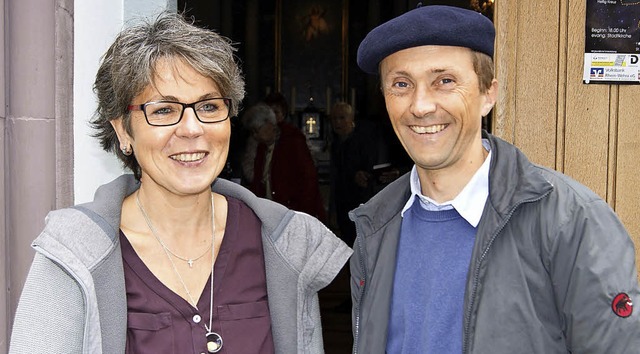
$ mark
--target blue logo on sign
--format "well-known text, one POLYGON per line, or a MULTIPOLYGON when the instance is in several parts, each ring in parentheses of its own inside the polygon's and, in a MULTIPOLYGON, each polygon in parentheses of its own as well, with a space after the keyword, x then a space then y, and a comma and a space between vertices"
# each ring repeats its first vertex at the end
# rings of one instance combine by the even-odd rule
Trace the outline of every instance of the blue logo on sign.
POLYGON ((604 78, 604 68, 591 68, 590 71, 590 77, 593 78, 604 78))

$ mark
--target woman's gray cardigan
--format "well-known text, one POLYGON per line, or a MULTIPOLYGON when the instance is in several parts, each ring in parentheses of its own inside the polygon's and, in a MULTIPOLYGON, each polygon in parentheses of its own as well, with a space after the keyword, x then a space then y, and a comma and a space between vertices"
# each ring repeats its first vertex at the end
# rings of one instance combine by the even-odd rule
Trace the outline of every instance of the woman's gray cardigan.
MULTIPOLYGON (((124 175, 98 189, 93 202, 51 212, 47 217, 45 229, 33 243, 36 254, 24 286, 14 321, 9 353, 124 353, 126 333, 127 308, 121 251, 118 237, 122 200, 140 186, 131 175, 124 175)), ((249 206, 261 220, 270 313, 276 353, 323 353, 323 345, 317 292, 333 279, 353 252, 319 221, 305 214, 292 211, 276 203, 257 197, 241 186, 219 178, 212 187, 215 192, 241 200, 249 206)))

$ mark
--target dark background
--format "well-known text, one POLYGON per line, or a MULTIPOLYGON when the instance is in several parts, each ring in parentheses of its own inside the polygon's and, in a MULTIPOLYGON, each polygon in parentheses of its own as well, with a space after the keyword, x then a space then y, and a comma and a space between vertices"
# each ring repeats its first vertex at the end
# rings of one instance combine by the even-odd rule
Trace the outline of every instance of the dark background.
MULTIPOLYGON (((312 96, 317 108, 325 114, 327 86, 331 89, 330 104, 340 100, 352 103, 352 94, 355 90, 355 108, 359 119, 386 120, 386 112, 376 76, 366 75, 357 67, 356 60, 357 47, 367 33, 376 26, 417 6, 418 1, 291 0, 178 0, 178 9, 194 17, 198 25, 213 29, 237 43, 237 54, 245 74, 247 95, 243 106, 247 107, 259 101, 270 91, 279 91, 283 93, 297 112, 303 111, 312 96), (307 40, 305 29, 305 21, 315 8, 328 29, 307 40), (296 87, 295 102, 291 102, 291 88, 296 87)), ((468 8, 478 7, 484 0, 423 0, 422 5, 444 4, 468 8)), ((489 10, 487 16, 493 17, 489 10)))
MULTIPOLYGON (((492 19, 492 0, 428 0, 424 1, 346 0, 178 0, 178 10, 194 18, 196 25, 212 29, 229 38, 236 44, 238 58, 245 76, 247 94, 241 108, 247 108, 263 99, 267 93, 276 91, 284 94, 290 105, 288 120, 299 127, 302 113, 311 110, 319 114, 320 137, 311 139, 310 145, 318 166, 320 178, 324 177, 327 161, 317 152, 326 148, 329 128, 327 110, 337 101, 345 101, 353 105, 357 120, 371 120, 380 125, 390 147, 391 157, 400 165, 410 163, 393 131, 387 115, 377 76, 366 74, 359 69, 356 62, 357 50, 359 44, 371 29, 415 7, 420 3, 424 5, 450 5, 480 11, 492 19)), ((238 171, 235 155, 244 148, 241 129, 237 129, 232 139, 229 174, 236 178, 238 171)), ((231 121, 236 128, 239 124, 239 117, 235 117, 231 121)), ((490 126, 485 123, 485 128, 490 130, 490 126)))

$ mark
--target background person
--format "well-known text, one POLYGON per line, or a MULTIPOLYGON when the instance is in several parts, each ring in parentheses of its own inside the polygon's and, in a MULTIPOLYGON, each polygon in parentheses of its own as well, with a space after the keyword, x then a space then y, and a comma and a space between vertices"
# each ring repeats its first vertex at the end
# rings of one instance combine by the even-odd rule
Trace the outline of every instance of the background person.
POLYGON ((245 114, 243 121, 246 128, 250 130, 253 138, 257 143, 253 169, 253 176, 250 188, 257 196, 270 199, 291 209, 304 212, 325 221, 327 217, 322 198, 320 194, 316 169, 304 136, 298 129, 287 124, 278 124, 273 110, 265 104, 258 104, 245 114))
POLYGON ((335 208, 337 224, 340 232, 339 237, 348 244, 352 245, 356 237, 355 226, 348 216, 348 212, 371 198, 379 186, 398 177, 398 170, 389 170, 383 174, 377 174, 373 167, 382 163, 389 163, 389 154, 385 143, 382 139, 378 128, 373 122, 360 120, 356 124, 354 111, 350 104, 343 102, 338 102, 332 108, 329 116, 333 134, 330 150, 330 166, 331 196, 335 208))
MULTIPOLYGON (((273 112, 277 126, 280 127, 284 126, 288 134, 295 134, 299 130, 290 121, 288 113, 288 104, 286 98, 280 92, 271 92, 265 96, 263 103, 269 106, 273 112)), ((253 181, 253 163, 254 165, 256 151, 258 144, 250 129, 245 129, 245 131, 249 130, 248 134, 246 137, 242 157, 242 163, 243 179, 246 185, 250 185, 253 181)), ((251 114, 264 112, 264 108, 258 108, 255 112, 251 114)), ((250 120, 243 117, 243 127, 250 120)), ((302 133, 298 134, 304 137, 302 133)))
MULTIPOLYGON (((333 135, 330 144, 330 153, 331 209, 335 214, 336 223, 339 231, 338 236, 346 243, 352 247, 356 237, 355 226, 348 216, 349 211, 368 201, 384 183, 388 183, 399 176, 399 172, 394 169, 388 168, 384 175, 374 171, 374 167, 380 163, 389 161, 389 155, 386 144, 377 125, 370 121, 360 120, 356 123, 354 108, 346 102, 338 102, 331 109, 329 117, 333 135)), ((344 299, 332 309, 338 312, 350 313, 352 305, 349 293, 349 278, 345 268, 345 276, 339 275, 334 281, 345 285, 344 299)))
POLYGON ((264 97, 263 102, 269 106, 274 111, 277 123, 279 126, 284 124, 293 127, 297 128, 298 124, 294 120, 289 114, 289 105, 286 98, 282 93, 278 92, 271 92, 264 97))
POLYGON ((33 243, 36 252, 16 313, 9 353, 268 353, 323 352, 317 292, 331 281, 352 252, 318 220, 258 197, 237 184, 217 178, 224 167, 229 148, 230 130, 229 116, 236 115, 244 93, 244 82, 229 40, 214 33, 194 26, 175 14, 164 13, 154 21, 123 29, 105 54, 94 83, 99 105, 93 123, 104 150, 113 151, 132 172, 98 188, 93 202, 49 213, 44 231, 33 243))
POLYGON ((367 73, 379 74, 387 110, 396 135, 415 164, 411 172, 399 178, 351 214, 359 231, 350 264, 352 279, 354 353, 631 353, 640 349, 640 316, 632 305, 639 297, 633 242, 610 207, 592 191, 559 172, 533 164, 516 147, 481 130, 481 122, 495 104, 498 84, 493 75, 494 26, 488 18, 472 11, 446 6, 424 6, 406 13, 370 31, 358 48, 358 65, 367 73))
POLYGON ((254 173, 254 167, 258 142, 254 136, 253 129, 249 127, 250 122, 254 121, 262 123, 266 122, 270 122, 275 125, 275 114, 269 107, 263 104, 257 104, 247 109, 244 113, 241 120, 243 129, 246 133, 245 145, 241 157, 241 163, 243 175, 243 183, 248 186, 253 183, 254 173))

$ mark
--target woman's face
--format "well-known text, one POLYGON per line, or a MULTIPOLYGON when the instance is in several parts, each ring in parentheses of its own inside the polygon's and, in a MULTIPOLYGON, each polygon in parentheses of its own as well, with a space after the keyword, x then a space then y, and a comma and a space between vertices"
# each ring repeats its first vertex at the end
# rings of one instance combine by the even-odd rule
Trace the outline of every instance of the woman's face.
MULTIPOLYGON (((136 158, 141 168, 141 182, 145 187, 163 189, 177 195, 188 195, 210 190, 210 185, 223 169, 228 153, 230 137, 230 120, 214 123, 203 123, 198 120, 193 109, 186 108, 179 123, 171 126, 149 126, 142 111, 131 111, 131 127, 132 135, 127 134, 122 123, 122 118, 112 121, 122 145, 131 145, 136 158)), ((154 83, 133 99, 131 105, 139 105, 153 101, 167 100, 188 103, 221 96, 218 86, 212 79, 201 75, 180 59, 164 59, 157 62, 154 83)))

